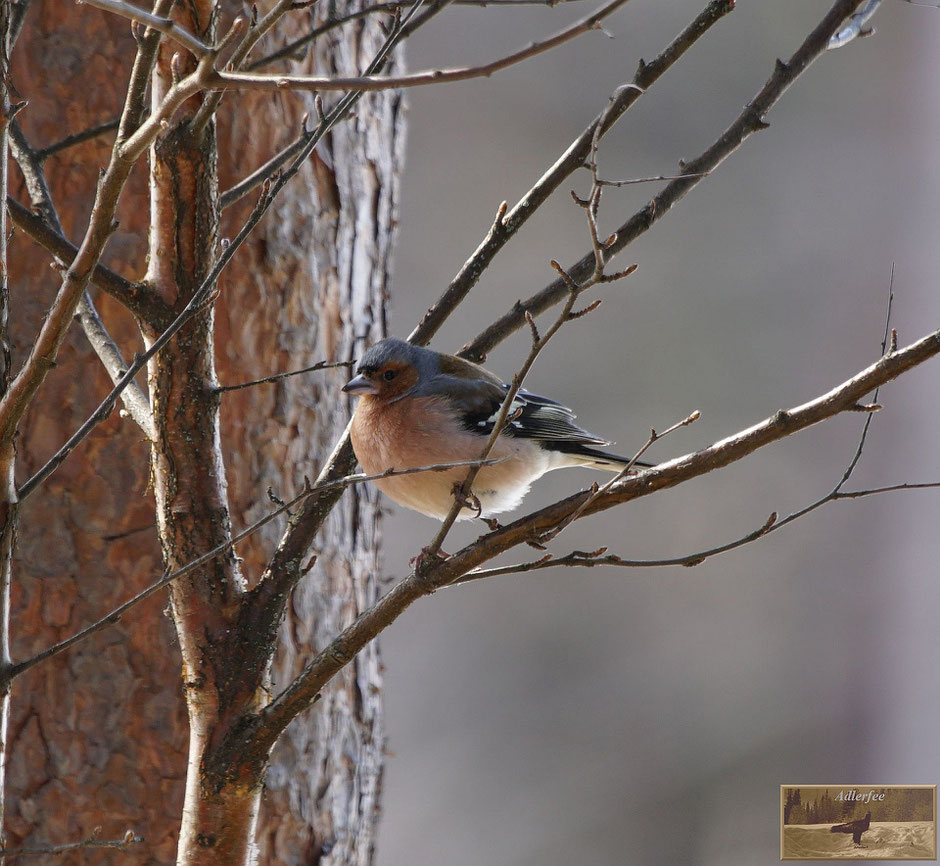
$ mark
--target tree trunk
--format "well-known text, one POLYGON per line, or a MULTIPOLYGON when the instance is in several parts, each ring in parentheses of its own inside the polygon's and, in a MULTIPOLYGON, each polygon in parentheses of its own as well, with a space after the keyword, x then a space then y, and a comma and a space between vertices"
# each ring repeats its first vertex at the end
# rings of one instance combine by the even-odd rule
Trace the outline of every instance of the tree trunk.
MULTIPOLYGON (((233 525, 239 528, 268 509, 267 488, 285 499, 317 473, 349 414, 338 390, 344 372, 314 373, 222 396, 219 433, 210 407, 188 399, 185 383, 238 382, 328 359, 351 358, 384 332, 384 308, 403 134, 401 102, 395 93, 363 98, 355 118, 339 126, 278 200, 222 278, 214 325, 216 355, 187 356, 185 331, 150 375, 153 406, 173 425, 159 429, 152 486, 147 444, 131 422, 114 413, 22 507, 12 588, 14 660, 28 656, 98 617, 157 577, 165 565, 181 564, 213 543, 214 536, 189 533, 179 507, 182 498, 227 497, 233 525), (221 438, 224 467, 186 466, 176 433, 184 429, 221 438), (155 508, 159 511, 163 548, 157 543, 155 508)), ((6 843, 11 847, 86 838, 99 825, 102 838, 117 838, 129 827, 147 837, 146 853, 133 862, 168 863, 175 856, 186 785, 187 755, 201 756, 209 728, 188 726, 182 692, 205 682, 187 668, 180 688, 180 649, 187 649, 153 598, 82 645, 29 671, 14 683, 10 732, 6 843)), ((257 832, 259 863, 369 863, 373 849, 384 738, 377 648, 362 654, 313 709, 290 726, 272 756, 257 832)), ((28 138, 36 148, 118 115, 135 45, 125 21, 87 7, 35 0, 14 53, 13 82, 30 106, 19 115, 28 138)), ((317 563, 295 592, 282 629, 283 641, 270 686, 276 692, 312 653, 376 597, 377 508, 373 493, 360 489, 346 496, 320 535, 317 563)), ((19 481, 34 472, 105 394, 107 378, 76 328, 21 430, 19 481)), ((219 186, 224 190, 298 133, 306 107, 297 94, 226 94, 217 130, 219 186)), ((83 232, 99 168, 107 159, 110 135, 53 155, 44 166, 66 231, 73 241, 83 232)), ((22 361, 56 281, 46 254, 18 233, 12 241, 15 362, 22 361)), ((144 166, 137 168, 119 208, 120 225, 104 261, 130 278, 143 278, 148 235, 144 166)), ((354 74, 368 61, 383 36, 376 23, 338 30, 299 67, 312 72, 354 74)), ((151 251, 149 274, 173 304, 181 272, 160 270, 180 262, 191 287, 211 262, 216 233, 211 220, 176 235, 202 239, 193 247, 151 251)), ((257 790, 229 792, 235 801, 213 802, 191 772, 189 828, 253 822, 260 802, 257 790)), ((282 526, 274 525, 217 565, 234 584, 256 581, 282 526)), ((113 300, 101 297, 101 315, 128 357, 141 346, 136 324, 113 300)), ((190 180, 207 202, 215 195, 212 165, 196 160, 190 180)), ((277 45, 308 30, 308 16, 294 13, 269 44, 277 45)), ((234 235, 253 199, 221 214, 220 236, 234 235)), ((181 585, 171 597, 178 618, 194 597, 181 585)), ((94 862, 122 862, 128 855, 101 851, 94 862)), ((198 720, 218 719, 218 707, 205 707, 198 720)), ((160 153, 153 171, 175 169, 160 153)), ((87 862, 81 851, 58 862, 87 862)), ((213 326, 207 315, 189 333, 213 326)), ((179 229, 181 215, 162 212, 179 229)))

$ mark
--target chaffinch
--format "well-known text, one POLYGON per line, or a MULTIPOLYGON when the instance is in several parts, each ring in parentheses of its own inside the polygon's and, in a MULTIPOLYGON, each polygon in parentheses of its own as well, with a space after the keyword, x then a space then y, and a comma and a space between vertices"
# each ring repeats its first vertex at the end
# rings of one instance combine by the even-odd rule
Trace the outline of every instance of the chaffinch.
MULTIPOLYGON (((343 387, 343 391, 360 397, 349 430, 356 457, 366 473, 377 474, 390 468, 403 469, 479 458, 510 386, 488 371, 471 362, 389 337, 370 347, 358 363, 357 375, 343 387)), ((471 488, 484 517, 516 508, 534 480, 553 469, 580 466, 618 472, 630 462, 628 458, 596 449, 611 443, 574 424, 575 413, 554 401, 521 389, 510 408, 509 421, 489 454, 501 462, 481 467, 471 488)), ((374 482, 394 502, 442 520, 454 504, 455 484, 464 481, 468 468, 460 467, 449 470, 388 477, 374 482)), ((477 516, 464 509, 457 519, 477 516)))

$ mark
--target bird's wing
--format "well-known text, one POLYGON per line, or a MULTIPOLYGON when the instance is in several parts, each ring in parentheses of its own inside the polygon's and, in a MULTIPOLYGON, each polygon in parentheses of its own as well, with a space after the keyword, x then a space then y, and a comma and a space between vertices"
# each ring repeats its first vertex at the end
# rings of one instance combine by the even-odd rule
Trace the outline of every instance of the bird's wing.
MULTIPOLYGON (((610 442, 591 433, 574 423, 576 417, 572 410, 552 400, 521 389, 510 405, 509 414, 510 420, 505 429, 508 435, 539 440, 605 446, 610 442)), ((500 408, 509 389, 507 384, 476 380, 471 386, 467 380, 454 380, 454 388, 449 388, 448 392, 458 409, 463 426, 467 429, 482 435, 490 435, 500 408)))

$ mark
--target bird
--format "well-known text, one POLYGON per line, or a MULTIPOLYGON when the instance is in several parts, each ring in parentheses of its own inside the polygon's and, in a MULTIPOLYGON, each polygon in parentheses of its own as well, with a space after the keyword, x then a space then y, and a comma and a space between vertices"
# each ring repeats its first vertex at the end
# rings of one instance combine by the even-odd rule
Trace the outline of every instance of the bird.
POLYGON ((851 833, 854 845, 861 846, 861 835, 869 829, 871 817, 871 812, 867 812, 864 819, 860 819, 853 821, 835 825, 830 828, 830 833, 851 833))
MULTIPOLYGON (((353 377, 341 390, 359 398, 350 426, 351 442, 358 462, 367 474, 476 459, 480 458, 510 386, 488 370, 472 362, 390 337, 373 344, 360 358, 353 377)), ((499 462, 481 467, 472 484, 469 500, 456 519, 485 518, 517 508, 535 479, 556 468, 584 466, 618 473, 631 465, 648 466, 599 449, 612 443, 576 425, 572 410, 551 399, 520 389, 512 402, 507 416, 510 420, 496 440, 489 457, 499 462)), ((468 469, 459 467, 443 471, 432 471, 375 479, 376 486, 395 503, 442 521, 451 510, 468 469)))

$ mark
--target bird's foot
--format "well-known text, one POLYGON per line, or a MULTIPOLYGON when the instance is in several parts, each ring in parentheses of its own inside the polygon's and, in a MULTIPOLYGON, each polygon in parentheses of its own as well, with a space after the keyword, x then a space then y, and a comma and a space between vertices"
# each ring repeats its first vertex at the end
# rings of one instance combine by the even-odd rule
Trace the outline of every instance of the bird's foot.
POLYGON ((467 508, 475 512, 475 517, 481 517, 482 513, 482 505, 478 497, 471 491, 464 491, 462 482, 455 482, 452 489, 452 493, 457 503, 463 508, 467 508))

